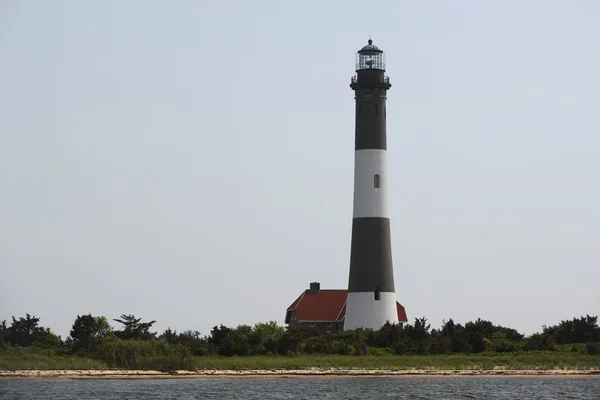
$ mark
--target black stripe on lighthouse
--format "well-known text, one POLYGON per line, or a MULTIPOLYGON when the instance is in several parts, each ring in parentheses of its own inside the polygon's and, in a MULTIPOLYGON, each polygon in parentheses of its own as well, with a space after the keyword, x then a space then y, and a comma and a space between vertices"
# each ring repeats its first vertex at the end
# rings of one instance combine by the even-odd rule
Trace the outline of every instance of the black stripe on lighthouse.
POLYGON ((349 292, 371 292, 378 289, 382 292, 395 292, 393 269, 391 251, 390 222, 389 218, 366 217, 368 218, 353 218, 351 248, 349 292))
POLYGON ((387 150, 386 125, 386 90, 382 88, 362 88, 356 90, 356 95, 355 146, 355 150, 368 149, 376 149, 387 150))

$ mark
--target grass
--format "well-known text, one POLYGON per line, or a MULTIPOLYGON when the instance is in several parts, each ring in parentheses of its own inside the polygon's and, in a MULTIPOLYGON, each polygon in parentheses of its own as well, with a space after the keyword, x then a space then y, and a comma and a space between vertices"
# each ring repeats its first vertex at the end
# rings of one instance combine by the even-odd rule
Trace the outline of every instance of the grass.
POLYGON ((307 369, 311 368, 330 369, 362 369, 385 370, 428 369, 453 370, 468 370, 483 369, 488 370, 499 368, 520 370, 531 369, 600 369, 600 357, 566 353, 560 354, 548 352, 497 354, 484 354, 472 355, 460 354, 446 355, 400 356, 387 355, 383 356, 340 356, 336 355, 322 356, 306 356, 284 357, 271 356, 222 358, 210 357, 193 357, 193 364, 196 369, 230 369, 234 370, 249 369, 307 369))
MULTIPOLYGON (((384 355, 380 356, 348 356, 330 355, 326 356, 304 355, 290 357, 280 356, 232 357, 188 357, 181 364, 185 369, 246 370, 250 369, 261 370, 285 370, 317 368, 322 369, 358 369, 381 370, 433 369, 444 370, 490 370, 494 369, 535 370, 569 369, 573 370, 590 369, 600 369, 600 356, 566 352, 540 352, 464 354, 441 355, 403 356, 384 355)), ((0 355, 0 369, 19 370, 36 369, 45 370, 68 369, 107 369, 107 365, 101 361, 83 357, 67 355, 62 356, 38 354, 30 352, 13 352, 0 355)), ((166 365, 179 365, 179 359, 167 360, 166 365)), ((155 369, 154 365, 147 365, 139 369, 155 369)))
POLYGON ((0 356, 0 369, 15 370, 76 370, 105 369, 106 365, 104 362, 85 357, 73 356, 49 356, 41 354, 25 354, 20 356, 10 355, 4 355, 0 356))

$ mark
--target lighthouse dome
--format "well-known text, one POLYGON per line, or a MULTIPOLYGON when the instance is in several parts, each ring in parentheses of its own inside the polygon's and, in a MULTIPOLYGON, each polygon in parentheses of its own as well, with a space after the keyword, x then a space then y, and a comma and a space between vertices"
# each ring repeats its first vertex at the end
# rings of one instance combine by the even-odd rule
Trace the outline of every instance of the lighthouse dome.
POLYGON ((363 47, 359 51, 360 54, 374 54, 380 53, 384 52, 372 43, 374 42, 370 39, 369 38, 368 43, 368 44, 363 47))

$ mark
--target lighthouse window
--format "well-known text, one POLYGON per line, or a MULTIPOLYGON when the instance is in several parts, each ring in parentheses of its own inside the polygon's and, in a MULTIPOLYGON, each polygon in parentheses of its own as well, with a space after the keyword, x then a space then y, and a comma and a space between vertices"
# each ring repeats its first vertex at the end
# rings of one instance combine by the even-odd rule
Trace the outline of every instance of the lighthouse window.
POLYGON ((374 104, 375 111, 375 115, 378 116, 379 116, 379 111, 378 104, 374 104))
POLYGON ((374 300, 376 301, 380 301, 381 297, 380 293, 380 289, 379 288, 374 291, 374 300))
POLYGON ((374 187, 376 188, 380 188, 380 176, 379 174, 375 174, 374 177, 374 187))

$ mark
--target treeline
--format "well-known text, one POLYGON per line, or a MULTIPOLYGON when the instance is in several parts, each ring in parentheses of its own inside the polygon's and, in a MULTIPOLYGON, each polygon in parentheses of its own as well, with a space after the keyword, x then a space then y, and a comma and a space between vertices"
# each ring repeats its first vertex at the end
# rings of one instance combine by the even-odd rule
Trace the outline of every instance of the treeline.
POLYGON ((292 356, 301 354, 322 355, 411 355, 497 353, 540 351, 565 351, 596 355, 600 355, 600 329, 597 316, 587 316, 564 321, 554 326, 544 326, 542 332, 526 336, 511 328, 496 325, 489 321, 478 319, 463 325, 450 320, 443 322, 441 329, 432 329, 425 318, 415 319, 414 324, 397 325, 385 324, 380 331, 362 330, 321 333, 313 328, 301 326, 283 327, 273 322, 234 327, 216 326, 205 336, 196 331, 175 332, 169 328, 160 334, 151 331, 155 321, 144 322, 133 315, 123 315, 113 320, 119 324, 119 329, 113 328, 105 316, 77 315, 67 339, 57 336, 49 328, 40 326, 40 318, 27 314, 17 319, 13 316, 10 325, 5 321, 0 322, 0 355, 22 351, 34 351, 53 356, 82 356, 101 361, 114 368, 142 368, 173 369, 191 367, 193 357, 216 356, 245 356, 268 355, 292 356))

